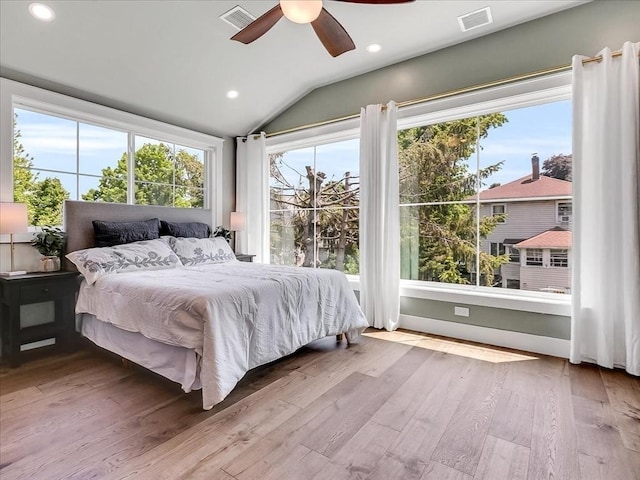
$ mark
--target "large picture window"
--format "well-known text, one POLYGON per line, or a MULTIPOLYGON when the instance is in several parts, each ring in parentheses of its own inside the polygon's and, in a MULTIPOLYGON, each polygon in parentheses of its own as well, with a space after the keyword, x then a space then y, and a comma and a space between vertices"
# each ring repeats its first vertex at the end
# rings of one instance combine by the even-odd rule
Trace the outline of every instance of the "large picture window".
POLYGON ((543 291, 551 284, 570 286, 570 272, 568 268, 562 279, 557 273, 552 277, 542 271, 526 282, 521 281, 520 249, 527 251, 526 266, 542 264, 542 253, 545 245, 561 246, 567 250, 571 248, 567 224, 556 225, 560 209, 570 215, 571 191, 571 105, 569 101, 554 102, 451 120, 402 130, 398 133, 400 180, 401 255, 401 279, 492 287, 513 288, 518 284, 520 289, 543 291), (541 254, 533 259, 533 252, 541 254))
POLYGON ((295 265, 304 267, 337 269, 349 274, 357 274, 359 270, 359 222, 359 140, 355 139, 270 154, 270 262, 276 264, 295 265))
MULTIPOLYGON (((399 115, 398 147, 401 278, 405 287, 443 291, 444 284, 459 284, 450 291, 463 292, 465 284, 483 295, 491 295, 490 288, 527 290, 531 292, 570 292, 571 268, 549 269, 550 249, 561 250, 570 260, 571 244, 570 222, 572 195, 572 124, 569 91, 563 87, 553 92, 531 90, 523 97, 514 86, 514 96, 499 97, 462 107, 457 99, 449 109, 428 105, 414 116, 399 115), (532 251, 540 254, 531 259, 532 251)), ((344 132, 319 132, 317 144, 297 133, 270 145, 270 242, 272 263, 335 269, 358 274, 358 140, 327 142, 330 137, 342 138, 354 131, 353 124, 346 122, 344 132)), ((553 259, 554 266, 571 266, 562 258, 553 259)), ((526 299, 540 296, 527 294, 526 299)))
POLYGON ((62 207, 64 199, 203 208, 206 201, 205 150, 136 135, 131 131, 122 131, 55 115, 22 108, 14 108, 13 183, 14 201, 27 204, 30 224, 36 226, 62 224, 62 207), (129 158, 129 139, 134 138, 133 162, 129 158))

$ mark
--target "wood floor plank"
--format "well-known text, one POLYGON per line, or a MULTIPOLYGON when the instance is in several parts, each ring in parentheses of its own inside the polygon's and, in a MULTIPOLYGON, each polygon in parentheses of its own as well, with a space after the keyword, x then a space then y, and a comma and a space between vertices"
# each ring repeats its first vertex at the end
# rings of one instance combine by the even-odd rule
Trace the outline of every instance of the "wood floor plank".
MULTIPOLYGON (((475 364, 468 359, 444 354, 443 359, 451 361, 452 369, 444 371, 437 384, 424 398, 422 403, 388 450, 388 455, 405 463, 412 472, 422 472, 425 466, 431 462, 431 456, 457 409, 463 395, 460 391, 464 391, 471 386, 473 375, 475 364), (456 388, 451 388, 454 384, 456 388)), ((432 354, 431 359, 435 358, 432 354)))
POLYGON ((601 375, 599 367, 591 364, 583 363, 578 365, 570 365, 568 370, 571 383, 571 388, 572 394, 578 396, 602 402, 607 402, 609 401, 601 375))
POLYGON ((620 370, 612 370, 600 369, 600 373, 607 393, 608 398, 616 416, 616 420, 624 443, 626 448, 640 453, 640 384, 637 379, 620 370))
POLYGON ((414 370, 418 369, 429 357, 429 353, 418 349, 411 349, 404 355, 385 370, 382 376, 364 384, 361 389, 351 394, 349 400, 344 409, 321 423, 313 424, 313 432, 301 442, 307 447, 330 458, 352 438, 357 432, 389 398, 394 392, 404 384, 414 370))
MULTIPOLYGON (((473 480, 473 477, 453 468, 444 465, 437 462, 429 462, 424 469, 420 480, 473 480)), ((499 477, 490 477, 494 479, 499 477)))
POLYGON ((374 471, 367 479, 368 480, 420 480, 425 467, 424 463, 407 464, 405 461, 394 456, 393 454, 387 453, 378 464, 377 468, 374 471))
POLYGON ((475 479, 495 479, 502 478, 512 480, 527 480, 530 449, 526 447, 489 435, 486 438, 481 458, 475 473, 475 479))
POLYGON ((571 392, 568 376, 562 374, 567 362, 559 359, 542 358, 540 364, 543 371, 536 384, 532 386, 535 392, 535 406, 528 474, 528 479, 549 478, 580 478, 577 443, 571 392))
POLYGON ((401 431, 406 425, 423 402, 425 397, 438 383, 439 378, 447 372, 444 366, 448 361, 443 358, 446 354, 438 352, 428 351, 428 358, 409 378, 402 387, 397 389, 373 416, 372 420, 379 424, 401 431), (421 395, 416 395, 415 391, 419 391, 421 395))
MULTIPOLYGON (((597 460, 599 473, 602 480, 613 478, 620 479, 631 479, 640 472, 634 471, 631 463, 626 460, 630 456, 626 449, 618 430, 614 413, 609 403, 592 400, 581 396, 573 395, 573 405, 577 435, 578 449, 582 456, 581 471, 586 474, 584 466, 593 464, 583 456, 590 456, 597 460)), ((593 471, 588 475, 593 476, 593 471)))
POLYGON ((433 460, 471 475, 475 473, 489 428, 506 375, 506 369, 503 364, 490 365, 484 364, 478 369, 476 381, 468 391, 458 407, 431 457, 433 460))
POLYGON ((370 420, 344 445, 332 459, 332 463, 344 466, 352 479, 365 479, 373 472, 382 458, 398 435, 398 431, 378 424, 370 420))

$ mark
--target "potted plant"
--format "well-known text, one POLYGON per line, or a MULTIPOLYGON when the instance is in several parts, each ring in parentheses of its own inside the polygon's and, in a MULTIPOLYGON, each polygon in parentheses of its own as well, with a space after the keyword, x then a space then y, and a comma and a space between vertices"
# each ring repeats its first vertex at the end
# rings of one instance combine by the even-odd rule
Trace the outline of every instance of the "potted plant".
POLYGON ((60 270, 60 256, 62 252, 66 238, 66 233, 57 227, 49 226, 43 226, 40 232, 36 234, 31 243, 38 251, 42 255, 40 271, 48 272, 60 270))
POLYGON ((217 226, 213 232, 212 236, 215 237, 223 237, 228 243, 232 239, 230 230, 227 229, 222 226, 217 226))

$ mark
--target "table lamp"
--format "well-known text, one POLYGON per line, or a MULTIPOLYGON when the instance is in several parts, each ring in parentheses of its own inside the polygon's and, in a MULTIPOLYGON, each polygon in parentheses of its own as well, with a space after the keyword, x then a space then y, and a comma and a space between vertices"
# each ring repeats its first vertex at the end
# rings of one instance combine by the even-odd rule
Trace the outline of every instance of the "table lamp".
POLYGON ((245 229, 246 218, 243 212, 231 212, 230 217, 230 230, 234 232, 234 252, 238 253, 237 252, 237 237, 235 232, 242 231, 245 229))
POLYGON ((11 269, 7 272, 0 272, 0 276, 10 276, 26 274, 26 271, 18 271, 14 270, 14 249, 13 234, 18 233, 28 233, 28 224, 27 205, 22 203, 4 202, 0 202, 0 234, 10 234, 10 247, 11 269))

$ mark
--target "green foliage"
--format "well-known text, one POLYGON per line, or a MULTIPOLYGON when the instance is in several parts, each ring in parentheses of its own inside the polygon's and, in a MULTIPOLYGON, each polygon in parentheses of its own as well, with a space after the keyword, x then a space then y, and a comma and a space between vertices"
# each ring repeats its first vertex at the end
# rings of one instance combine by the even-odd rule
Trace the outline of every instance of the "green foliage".
MULTIPOLYGON (((163 143, 157 144, 146 143, 136 151, 134 165, 134 195, 136 204, 147 205, 161 205, 181 207, 204 207, 204 165, 197 157, 180 148, 175 156, 172 147, 163 143)), ((98 188, 90 190, 82 196, 83 200, 122 203, 127 203, 127 157, 126 153, 119 159, 116 168, 108 167, 103 169, 98 188)))
MULTIPOLYGON (((481 251, 478 256, 476 249, 477 237, 475 205, 471 203, 439 203, 470 200, 484 185, 482 181, 501 169, 502 162, 481 169, 479 173, 480 185, 476 176, 470 169, 468 161, 476 152, 478 140, 487 137, 491 129, 499 127, 508 120, 503 114, 498 113, 404 130, 398 133, 398 156, 400 175, 400 200, 402 204, 439 202, 437 205, 409 207, 402 207, 401 236, 402 258, 402 278, 465 284, 474 282, 475 265, 479 259, 482 284, 489 285, 493 284, 494 270, 508 261, 508 256, 495 257, 481 251)), ((480 237, 485 238, 503 217, 481 217, 479 228, 480 237)))
POLYGON ((31 243, 31 245, 35 247, 41 255, 48 256, 60 256, 62 252, 66 238, 66 233, 57 227, 47 226, 43 226, 41 231, 37 233, 31 243))
POLYGON ((572 154, 567 155, 561 154, 557 154, 550 157, 543 162, 542 171, 543 175, 562 180, 572 181, 572 154))

